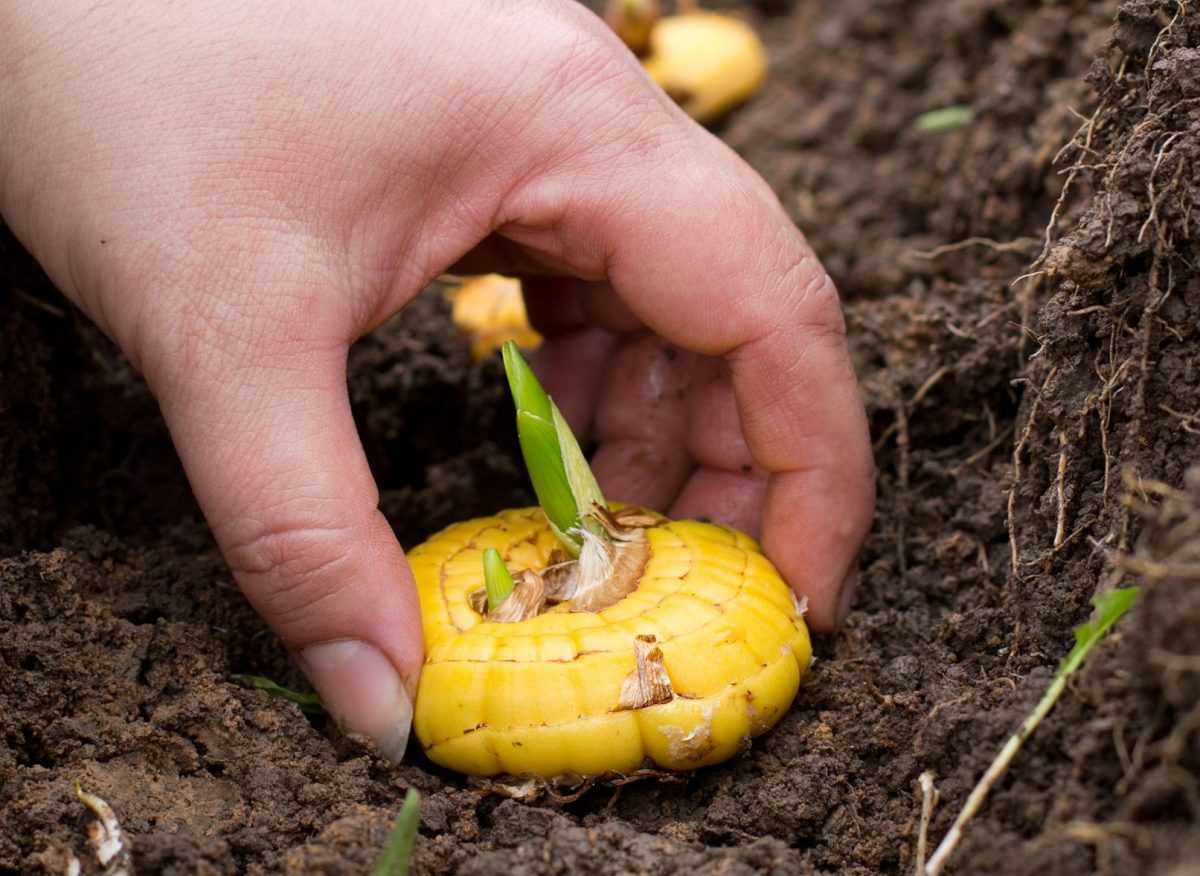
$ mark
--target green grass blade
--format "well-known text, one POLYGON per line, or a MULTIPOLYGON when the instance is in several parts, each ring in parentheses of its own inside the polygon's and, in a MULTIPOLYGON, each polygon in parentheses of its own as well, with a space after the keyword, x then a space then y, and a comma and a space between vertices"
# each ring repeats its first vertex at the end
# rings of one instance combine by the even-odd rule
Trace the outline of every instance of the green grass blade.
POLYGON ((515 584, 498 551, 494 548, 488 548, 484 551, 483 558, 484 576, 488 607, 489 611, 495 610, 499 605, 505 601, 515 588, 515 584))
POLYGON ((1113 625, 1132 607, 1139 593, 1139 587, 1130 587, 1110 591, 1095 601, 1095 610, 1091 619, 1075 629, 1075 644, 1059 666, 1056 675, 1066 677, 1073 673, 1085 659, 1088 653, 1104 636, 1113 625))
POLYGON ((303 712, 316 714, 323 712, 323 707, 318 695, 314 693, 305 693, 291 690, 282 686, 270 679, 262 676, 235 674, 230 677, 238 683, 265 691, 271 696, 281 698, 297 704, 303 712))
POLYGON ((409 788, 403 804, 383 853, 372 872, 372 876, 406 876, 409 870, 412 853, 419 825, 420 795, 416 789, 409 788))

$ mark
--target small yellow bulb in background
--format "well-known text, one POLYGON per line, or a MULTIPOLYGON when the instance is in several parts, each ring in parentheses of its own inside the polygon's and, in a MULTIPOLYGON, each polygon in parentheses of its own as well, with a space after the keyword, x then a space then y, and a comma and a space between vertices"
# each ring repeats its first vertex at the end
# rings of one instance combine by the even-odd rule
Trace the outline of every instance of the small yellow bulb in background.
POLYGON ((756 94, 764 83, 768 66, 766 50, 756 33, 746 22, 729 15, 701 10, 695 2, 678 2, 678 14, 660 18, 657 0, 611 0, 605 17, 614 30, 639 57, 648 73, 687 113, 700 122, 713 121, 756 94))
POLYGON ((530 326, 524 302, 520 280, 496 274, 490 274, 464 278, 459 286, 448 289, 447 296, 452 304, 452 321, 469 335, 472 356, 475 361, 482 360, 510 339, 526 350, 536 349, 541 343, 543 337, 530 326))
POLYGON ((636 55, 641 56, 648 50, 652 32, 661 15, 660 4, 655 0, 613 0, 608 5, 605 12, 605 21, 622 40, 636 55))

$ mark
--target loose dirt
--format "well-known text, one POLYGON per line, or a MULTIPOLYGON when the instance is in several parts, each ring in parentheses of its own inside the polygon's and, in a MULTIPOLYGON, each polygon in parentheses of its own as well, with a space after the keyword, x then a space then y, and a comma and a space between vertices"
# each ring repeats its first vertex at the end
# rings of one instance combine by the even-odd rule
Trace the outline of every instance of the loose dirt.
MULTIPOLYGON (((1098 591, 1121 580, 1143 584, 1144 598, 1093 657, 995 791, 955 858, 955 873, 1192 873, 1200 848, 1200 471, 1187 471, 1200 456, 1200 12, 1194 0, 954 0, 771 1, 743 7, 769 42, 774 67, 766 92, 716 130, 769 179, 840 285, 876 445, 881 499, 863 556, 863 593, 843 632, 817 642, 818 659, 791 713, 747 755, 679 782, 597 787, 570 804, 523 803, 486 794, 419 758, 396 768, 297 707, 235 683, 233 673, 255 673, 303 687, 281 648, 243 602, 202 523, 151 396, 109 343, 62 300, 8 234, 0 235, 0 873, 64 872, 69 851, 85 849, 85 812, 74 797, 74 781, 111 803, 132 840, 139 873, 364 873, 377 855, 408 786, 425 794, 415 867, 419 873, 912 873, 920 808, 917 775, 932 769, 940 795, 930 837, 939 838, 994 752, 1039 697, 1098 591), (917 129, 920 113, 961 103, 975 110, 971 123, 937 134, 917 129)), ((354 348, 349 389, 390 520, 407 546, 453 520, 528 501, 498 363, 473 366, 439 296, 431 293, 354 348)))

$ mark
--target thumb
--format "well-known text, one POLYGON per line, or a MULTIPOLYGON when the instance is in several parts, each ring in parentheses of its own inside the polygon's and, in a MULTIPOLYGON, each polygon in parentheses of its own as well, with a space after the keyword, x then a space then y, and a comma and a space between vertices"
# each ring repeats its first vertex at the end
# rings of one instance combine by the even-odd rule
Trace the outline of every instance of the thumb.
POLYGON ((377 506, 378 496, 351 414, 345 380, 346 346, 338 342, 327 349, 290 349, 279 356, 258 351, 239 357, 250 361, 199 366, 159 391, 166 419, 196 495, 238 583, 249 601, 291 650, 333 716, 346 731, 371 738, 386 757, 399 761, 406 747, 412 719, 412 700, 422 660, 421 626, 415 589, 402 549, 377 506))

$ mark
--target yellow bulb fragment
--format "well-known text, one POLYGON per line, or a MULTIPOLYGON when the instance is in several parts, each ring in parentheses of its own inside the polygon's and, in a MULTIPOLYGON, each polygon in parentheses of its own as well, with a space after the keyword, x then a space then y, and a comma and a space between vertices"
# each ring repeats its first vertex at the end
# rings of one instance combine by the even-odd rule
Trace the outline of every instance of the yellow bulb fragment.
POLYGON ((467 277, 458 287, 448 290, 447 294, 452 303, 452 320, 470 337, 472 358, 477 362, 510 340, 514 340, 523 349, 535 349, 541 344, 542 336, 530 327, 520 280, 496 274, 467 277))
POLYGON ((767 72, 767 56, 765 48, 753 29, 745 22, 727 15, 697 10, 663 18, 656 23, 649 37, 649 50, 642 63, 650 76, 694 118, 702 122, 711 121, 753 96, 762 86, 767 72))
POLYGON ((807 630, 791 591, 751 538, 724 527, 692 521, 667 522, 646 530, 650 555, 636 589, 602 612, 572 612, 560 607, 516 623, 488 622, 469 606, 470 594, 483 586, 482 548, 495 547, 512 573, 545 567, 556 544, 541 508, 527 508, 453 525, 409 553, 421 601, 427 656, 415 705, 414 730, 431 761, 475 776, 504 774, 550 778, 626 773, 646 765, 669 770, 688 770, 725 760, 775 724, 788 710, 812 658, 807 630), (650 704, 637 708, 628 701, 639 670, 639 651, 643 660, 652 653, 670 682, 667 696, 658 689, 650 704))

